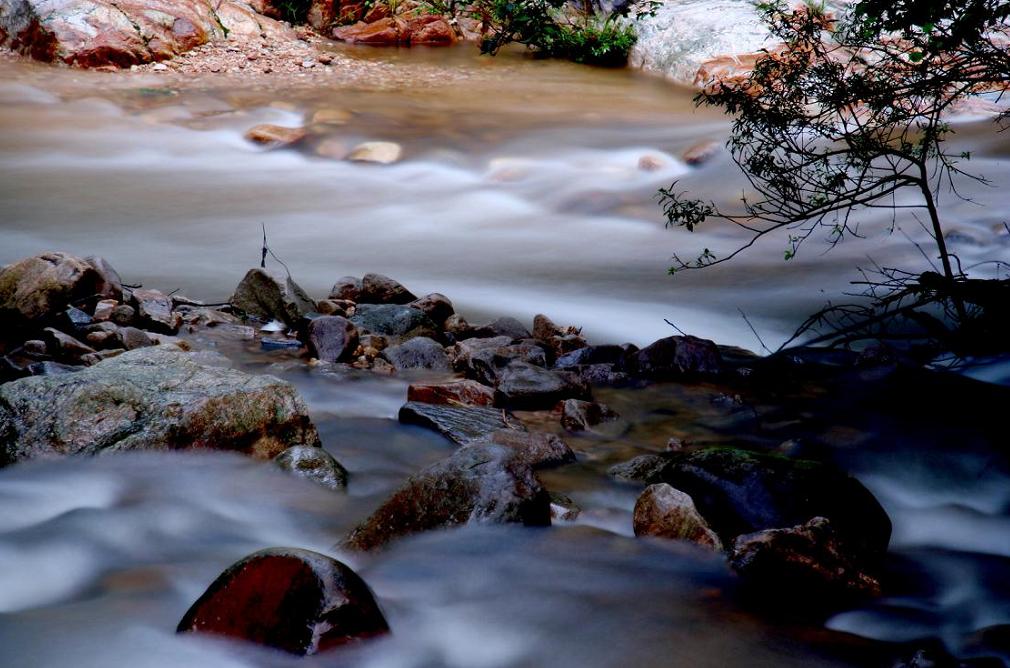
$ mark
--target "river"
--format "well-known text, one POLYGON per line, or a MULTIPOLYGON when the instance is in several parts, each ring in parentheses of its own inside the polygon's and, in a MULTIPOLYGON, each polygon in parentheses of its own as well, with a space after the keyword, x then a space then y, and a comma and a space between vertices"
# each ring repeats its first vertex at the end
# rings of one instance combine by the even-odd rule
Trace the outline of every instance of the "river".
MULTIPOLYGON (((883 601, 824 620, 768 621, 736 601, 733 580, 722 560, 684 547, 632 538, 629 517, 638 490, 607 479, 606 466, 657 449, 677 430, 714 442, 725 440, 725 417, 705 387, 602 394, 624 416, 625 432, 573 440, 581 464, 550 475, 552 488, 570 495, 586 510, 577 522, 547 530, 473 527, 418 536, 368 558, 336 552, 335 542, 411 472, 447 454, 441 438, 394 421, 406 387, 404 380, 361 377, 340 380, 287 370, 309 404, 326 446, 352 473, 348 494, 339 496, 250 460, 222 455, 142 454, 20 465, 0 472, 0 666, 461 666, 745 666, 876 665, 880 643, 935 638, 969 656, 979 631, 1010 625, 1010 476, 1005 458, 980 431, 955 444, 925 423, 858 454, 841 446, 837 455, 879 497, 895 523, 891 567, 905 579, 883 601), (298 662, 250 647, 173 634, 180 616, 224 566, 271 544, 307 547, 347 559, 373 587, 394 631, 390 639, 298 662)), ((738 198, 744 183, 724 151, 697 168, 684 164, 684 150, 727 137, 728 120, 692 106, 692 92, 648 75, 527 59, 513 52, 490 60, 464 48, 403 50, 339 49, 366 64, 368 75, 318 87, 275 79, 250 84, 225 76, 192 79, 71 71, 0 59, 0 264, 49 249, 105 256, 129 281, 212 301, 224 300, 247 268, 258 264, 263 225, 271 246, 303 287, 321 298, 337 277, 375 271, 393 276, 418 293, 443 292, 472 323, 491 316, 549 314, 556 322, 581 326, 590 340, 647 343, 677 328, 727 344, 758 348, 741 310, 769 345, 784 340, 803 316, 847 290, 859 263, 923 267, 914 221, 890 234, 886 217, 864 221, 864 236, 826 252, 814 242, 792 261, 782 261, 785 239, 772 239, 721 268, 669 277, 670 255, 708 248, 723 255, 742 240, 736 230, 715 226, 693 233, 664 229, 654 194, 671 183, 726 204, 738 198), (257 122, 302 125, 323 109, 341 123, 313 124, 310 140, 298 149, 264 150, 241 137, 257 122), (405 159, 388 167, 329 160, 314 153, 325 140, 351 146, 367 139, 399 142, 405 159)), ((948 197, 942 202, 952 244, 965 265, 1010 255, 1005 212, 1010 146, 984 126, 964 118, 957 140, 992 185, 966 184, 971 202, 948 197)), ((241 350, 226 350, 241 366, 262 372, 272 360, 241 350)))

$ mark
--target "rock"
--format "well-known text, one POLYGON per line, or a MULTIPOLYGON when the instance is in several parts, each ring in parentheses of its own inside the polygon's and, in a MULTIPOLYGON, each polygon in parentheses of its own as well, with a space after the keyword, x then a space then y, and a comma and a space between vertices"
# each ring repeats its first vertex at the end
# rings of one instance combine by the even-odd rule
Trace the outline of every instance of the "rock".
POLYGON ((439 293, 433 293, 414 301, 409 304, 412 307, 422 311, 434 322, 441 326, 448 318, 454 314, 454 308, 450 300, 445 296, 439 293))
POLYGON ((350 276, 346 276, 338 279, 330 291, 329 298, 333 299, 348 300, 354 302, 358 302, 362 287, 362 280, 358 278, 350 276))
POLYGON ((831 521, 823 517, 815 517, 804 524, 788 528, 766 530, 740 536, 734 542, 730 562, 734 569, 752 586, 780 597, 800 598, 813 601, 820 605, 839 605, 861 598, 880 595, 880 583, 874 576, 863 570, 858 553, 853 554, 833 529, 831 521))
POLYGON ((22 350, 25 354, 38 357, 48 355, 48 347, 45 341, 36 339, 25 341, 22 345, 22 350))
POLYGON ((401 344, 392 346, 382 351, 382 356, 388 361, 399 371, 421 369, 447 373, 451 371, 450 363, 443 347, 435 341, 426 337, 415 337, 401 344))
POLYGON ((492 389, 482 384, 472 380, 459 380, 454 382, 431 384, 413 384, 408 387, 407 396, 408 402, 456 406, 469 406, 492 407, 494 402, 494 393, 492 389))
POLYGON ((182 322, 181 315, 172 311, 173 303, 171 298, 157 290, 137 289, 132 292, 137 315, 142 326, 147 329, 157 332, 168 334, 175 334, 181 326, 182 322))
MULTIPOLYGON (((28 372, 33 376, 58 376, 77 373, 83 369, 79 366, 74 366, 48 360, 30 364, 27 368, 28 372)), ((0 437, 2 437, 4 432, 5 427, 3 422, 4 418, 0 413, 0 437)), ((3 453, 0 451, 0 467, 4 466, 3 459, 3 453)), ((2 394, 0 394, 0 399, 2 399, 2 394)))
POLYGON ((338 27, 331 32, 334 39, 355 43, 392 46, 399 45, 406 45, 410 43, 410 34, 407 22, 397 17, 387 17, 371 23, 362 22, 352 25, 338 27))
POLYGON ((119 274, 105 258, 98 256, 89 256, 83 259, 87 263, 99 274, 100 278, 96 291, 97 294, 117 300, 121 299, 123 295, 123 289, 122 280, 119 274))
POLYGON ((35 325, 54 318, 71 306, 90 299, 115 298, 115 293, 98 270, 86 261, 66 253, 54 252, 39 255, 21 260, 0 269, 0 321, 18 326, 35 325))
POLYGON ((231 566, 219 576, 185 614, 178 626, 178 633, 195 632, 244 640, 298 655, 316 654, 339 646, 388 633, 388 626, 369 588, 350 568, 340 562, 319 553, 293 548, 271 548, 252 554, 231 566))
POLYGON ((390 11, 387 5, 380 3, 372 6, 365 14, 362 20, 366 23, 373 23, 382 19, 384 19, 390 16, 390 11))
POLYGON ((357 301, 366 304, 395 304, 400 305, 407 304, 416 300, 415 296, 401 284, 395 280, 381 274, 369 273, 362 278, 360 290, 357 301))
POLYGON ((261 124, 249 129, 244 135, 246 139, 257 144, 273 147, 290 146, 298 143, 305 139, 308 133, 303 127, 292 128, 269 124, 261 124))
POLYGON ((31 459, 127 450, 212 449, 236 451, 267 460, 293 444, 318 444, 318 435, 308 416, 306 406, 290 384, 269 376, 253 376, 220 366, 228 361, 213 353, 189 354, 172 347, 157 346, 133 350, 73 374, 20 379, 0 387, 0 466, 31 459))
POLYGON ((307 479, 333 490, 345 488, 347 483, 347 471, 334 457, 321 447, 304 445, 296 445, 286 449, 275 457, 273 461, 280 468, 299 477, 307 479))
POLYGON ((113 349, 109 349, 87 354, 81 356, 80 361, 88 366, 92 366, 101 362, 118 356, 124 352, 127 352, 122 348, 117 348, 113 349))
POLYGON ((512 361, 501 371, 496 388, 496 405, 505 407, 526 410, 549 409, 566 398, 589 398, 588 388, 556 372, 523 361, 512 361))
POLYGON ((93 312, 93 320, 100 322, 110 320, 114 309, 119 305, 118 301, 114 299, 108 299, 106 300, 102 300, 97 303, 93 312))
POLYGON ((503 317, 475 329, 475 336, 486 338, 490 337, 507 336, 513 340, 530 338, 531 334, 522 323, 514 318, 508 317, 503 317))
POLYGON ((409 401, 399 409, 398 418, 401 423, 418 425, 432 429, 459 445, 464 445, 485 437, 499 430, 508 429, 525 430, 517 421, 507 421, 503 410, 476 406, 458 406, 446 404, 431 404, 409 401))
POLYGON ((312 311, 315 305, 300 295, 301 291, 290 279, 283 285, 263 269, 255 268, 249 270, 238 286, 229 301, 231 306, 243 312, 247 315, 268 321, 278 320, 292 327, 297 325, 302 316, 312 311))
POLYGON ((550 498, 535 476, 528 456, 516 449, 494 443, 479 443, 461 447, 449 457, 412 476, 377 510, 354 530, 347 540, 347 546, 353 549, 368 550, 381 546, 393 539, 427 530, 469 523, 518 523, 530 526, 548 526, 550 522, 550 498))
POLYGON ((337 18, 341 4, 340 0, 311 0, 306 18, 307 23, 315 29, 321 32, 328 30, 337 18))
POLYGON ((532 335, 534 339, 543 342, 547 342, 554 337, 563 335, 565 332, 554 323, 550 318, 543 314, 537 314, 534 318, 532 335))
POLYGON ((688 376, 719 374, 723 369, 722 359, 717 346, 711 341, 691 336, 671 336, 657 341, 638 352, 636 360, 638 373, 645 377, 660 380, 678 378, 688 376))
POLYGON ((472 337, 474 331, 465 318, 458 314, 453 314, 447 318, 443 324, 443 328, 446 333, 450 334, 458 341, 472 337))
POLYGON ((653 536, 671 539, 690 541, 715 550, 722 550, 722 544, 719 538, 709 527, 703 517, 699 514, 691 497, 667 484, 661 483, 648 486, 639 497, 635 505, 633 519, 635 536, 653 536))
POLYGON ((53 328, 47 328, 43 330, 43 336, 48 354, 58 359, 73 361, 84 355, 96 352, 93 348, 62 332, 53 328))
POLYGON ((136 319, 136 310, 131 306, 125 304, 121 304, 113 309, 110 318, 115 325, 122 326, 130 326, 136 319))
POLYGON ((335 315, 343 317, 346 317, 347 313, 346 309, 341 306, 341 303, 336 300, 328 299, 317 301, 316 308, 317 312, 322 315, 335 315))
POLYGON ((503 370, 514 361, 527 363, 541 367, 547 367, 547 354, 538 344, 520 343, 492 348, 486 348, 480 349, 470 355, 466 365, 462 370, 468 377, 490 386, 496 386, 500 380, 503 370))
POLYGON ((307 339, 309 355, 325 362, 340 362, 349 360, 353 355, 359 344, 359 333, 354 324, 342 316, 324 316, 311 320, 308 326, 307 339))
POLYGON ((576 520, 581 513, 581 508, 570 498, 564 495, 550 492, 551 504, 551 516, 552 522, 562 521, 569 522, 576 520))
POLYGON ((58 318, 58 325, 62 331, 78 331, 93 323, 93 319, 89 314, 82 310, 72 306, 66 309, 58 318))
POLYGON ((602 364, 622 366, 629 351, 624 347, 617 345, 601 345, 584 347, 558 357, 555 362, 555 368, 573 368, 579 366, 602 364))
POLYGON ((419 336, 434 338, 438 336, 437 327, 425 314, 418 310, 403 305, 389 304, 359 304, 356 309, 355 315, 349 319, 363 332, 378 334, 403 340, 419 336))
MULTIPOLYGON (((316 110, 312 115, 310 121, 314 125, 346 125, 353 117, 353 113, 345 109, 339 108, 327 107, 316 110)), ((320 58, 321 63, 323 58, 320 58)))
POLYGON ((402 154, 402 148, 398 143, 383 141, 374 141, 372 142, 365 142, 358 145, 351 150, 346 159, 353 162, 361 162, 388 165, 399 161, 402 154))
POLYGON ((576 458, 574 453, 566 443, 556 435, 542 432, 529 432, 512 429, 502 429, 483 437, 475 442, 500 445, 515 451, 516 455, 524 463, 535 469, 555 467, 575 462, 576 458))
POLYGON ((693 145, 686 150, 682 156, 685 163, 692 166, 698 166, 712 159, 721 149, 720 142, 708 140, 693 145))
POLYGON ((410 43, 417 45, 448 45, 456 42, 456 33, 448 21, 442 17, 433 15, 422 15, 408 19, 408 27, 410 31, 410 43))
POLYGON ((472 366, 471 361, 474 355, 483 350, 494 350, 510 344, 512 339, 504 336, 489 338, 472 338, 457 342, 448 348, 448 354, 454 369, 461 372, 467 372, 472 366))
POLYGON ((885 553, 891 532, 890 520, 873 495, 858 481, 829 465, 730 448, 716 447, 684 452, 667 452, 660 455, 644 455, 611 469, 612 475, 649 484, 664 482, 690 495, 702 515, 727 546, 740 534, 803 524, 816 515, 828 518, 840 536, 871 559, 878 559, 885 553))
POLYGON ((614 419, 618 416, 606 405, 575 399, 567 399, 560 404, 562 426, 569 431, 584 431, 605 421, 614 419))

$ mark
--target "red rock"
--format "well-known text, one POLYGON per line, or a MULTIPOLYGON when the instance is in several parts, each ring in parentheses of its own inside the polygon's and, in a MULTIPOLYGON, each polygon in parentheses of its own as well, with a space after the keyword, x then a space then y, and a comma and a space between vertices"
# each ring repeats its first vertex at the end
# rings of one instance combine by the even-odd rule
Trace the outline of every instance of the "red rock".
POLYGON ((442 17, 431 15, 425 15, 408 20, 408 29, 410 33, 410 44, 453 44, 456 40, 456 35, 451 25, 442 17))
POLYGON ((364 16, 362 20, 366 23, 373 23, 382 19, 387 18, 390 14, 388 6, 384 3, 377 3, 371 7, 364 16))
POLYGON ((195 632, 241 639, 300 655, 313 654, 389 632, 388 626, 367 585, 347 565, 321 554, 295 548, 271 548, 248 556, 230 567, 216 579, 185 615, 178 626, 177 632, 195 632))
POLYGON ((482 406, 491 407, 494 403, 494 393, 492 389, 473 380, 461 380, 457 382, 429 384, 413 384, 408 387, 407 402, 418 402, 430 404, 451 405, 482 406))
POLYGON ((315 29, 321 31, 328 29, 336 20, 341 9, 339 0, 312 0, 306 19, 309 25, 315 29))
POLYGON ((336 28, 333 32, 334 38, 352 43, 359 43, 379 45, 394 45, 409 44, 410 38, 406 22, 401 19, 390 17, 368 24, 360 22, 353 25, 336 28))

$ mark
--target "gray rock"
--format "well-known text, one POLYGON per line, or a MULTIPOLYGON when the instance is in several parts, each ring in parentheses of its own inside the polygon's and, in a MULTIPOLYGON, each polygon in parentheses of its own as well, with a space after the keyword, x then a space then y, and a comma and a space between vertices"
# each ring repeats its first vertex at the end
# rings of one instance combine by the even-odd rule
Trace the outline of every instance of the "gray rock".
POLYGON ((137 289, 132 292, 137 316, 142 327, 157 332, 168 334, 173 334, 177 333, 182 323, 180 314, 173 312, 173 303, 170 297, 157 290, 137 289))
POLYGON ((691 497, 667 484, 659 483, 648 486, 639 497, 634 508, 633 525, 636 536, 653 536, 665 538, 690 541, 715 550, 722 550, 722 544, 719 538, 699 513, 691 497))
POLYGON ((424 313, 418 310, 404 305, 388 304, 359 304, 354 316, 349 319, 364 333, 371 333, 394 337, 404 340, 420 336, 432 338, 437 338, 437 327, 424 313))
POLYGON ((142 449, 212 449, 237 451, 262 459, 270 459, 293 444, 319 444, 318 435, 309 418, 305 404, 290 384, 268 376, 253 376, 225 367, 227 360, 213 353, 185 353, 171 346, 136 349, 72 374, 25 378, 0 386, 0 466, 30 459, 142 449))
POLYGON ((339 362, 348 360, 352 357, 359 344, 359 334, 355 325, 345 318, 340 316, 323 316, 310 321, 307 334, 309 354, 322 361, 329 362, 339 362))
POLYGON ((514 318, 510 317, 502 317, 487 324, 476 328, 475 331, 475 336, 482 337, 487 337, 506 336, 513 340, 531 338, 531 333, 521 322, 514 318))
POLYGON ((389 347, 382 351, 381 355, 399 371, 419 369, 448 373, 451 369, 448 358, 442 345, 427 337, 415 337, 401 344, 389 347))
POLYGON ((507 421, 502 410, 475 406, 457 406, 407 402, 399 411, 398 418, 401 423, 418 425, 432 429, 457 444, 464 445, 484 437, 499 430, 506 429, 525 430, 517 421, 507 421))
POLYGON ((368 273, 362 279, 361 289, 357 302, 367 304, 397 304, 402 305, 415 301, 417 297, 396 280, 380 274, 368 273))
POLYGON ((274 463, 283 470, 316 483, 333 490, 345 488, 347 481, 347 471, 334 457, 320 446, 295 445, 286 449, 274 458, 274 463))
POLYGON ((688 376, 719 374, 723 369, 723 362, 718 348, 714 342, 691 336, 671 336, 657 341, 638 352, 636 360, 638 374, 648 378, 660 380, 673 379, 688 376))
POLYGON ((84 355, 96 352, 93 348, 79 341, 73 337, 53 328, 45 328, 42 332, 48 354, 56 358, 64 360, 75 360, 84 355))
POLYGON ((338 279, 332 288, 328 296, 329 299, 338 300, 347 300, 353 302, 358 302, 362 286, 362 279, 351 276, 345 276, 338 279))
POLYGON ((528 456, 514 448, 492 443, 478 443, 459 448, 449 457, 412 476, 381 506, 352 532, 346 543, 347 548, 367 550, 382 546, 396 538, 438 528, 471 523, 516 523, 532 526, 548 526, 550 522, 550 498, 535 476, 528 456))
POLYGON ((605 405, 576 399, 566 399, 561 404, 561 424, 567 431, 584 431, 605 421, 616 419, 618 415, 605 405))
POLYGON ((250 269, 237 287, 229 301, 232 306, 250 316, 264 320, 278 320, 294 327, 303 316, 315 309, 314 303, 306 303, 300 295, 302 291, 292 282, 283 284, 261 268, 250 269))
POLYGON ((155 345, 155 343, 147 333, 139 329, 132 327, 122 327, 117 330, 113 336, 114 340, 118 347, 129 350, 155 345))
POLYGON ((251 555, 234 564, 220 575, 186 613, 177 628, 178 633, 193 632, 244 640, 298 655, 311 655, 389 632, 388 626, 368 586, 346 565, 322 554, 294 548, 270 548, 251 555))
POLYGON ((572 398, 589 399, 589 392, 586 386, 558 373, 527 362, 513 361, 501 371, 496 387, 496 405, 510 408, 527 410, 548 409, 565 399, 572 398))
POLYGON ((113 308, 111 314, 110 319, 113 324, 120 326, 130 326, 136 321, 136 310, 129 305, 122 304, 113 308))
POLYGON ((447 319, 455 313, 454 308, 451 302, 446 296, 439 293, 432 293, 414 301, 409 304, 412 307, 422 311, 434 322, 439 325, 445 323, 447 319))
POLYGON ((489 349, 493 350, 510 344, 512 340, 508 337, 495 337, 491 338, 472 338, 457 342, 448 348, 450 360, 455 370, 465 372, 471 366, 470 361, 473 355, 479 351, 489 349))

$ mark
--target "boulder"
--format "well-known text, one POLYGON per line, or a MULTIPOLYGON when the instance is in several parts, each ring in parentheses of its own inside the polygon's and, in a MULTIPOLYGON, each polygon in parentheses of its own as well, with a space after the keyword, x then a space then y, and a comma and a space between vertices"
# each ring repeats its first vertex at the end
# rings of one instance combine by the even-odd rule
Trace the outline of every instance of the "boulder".
POLYGON ((331 34, 335 39, 352 43, 358 43, 389 46, 406 45, 410 43, 410 34, 407 22, 398 17, 387 17, 372 23, 359 22, 352 25, 342 26, 334 29, 331 34))
POLYGON ((449 357, 454 369, 461 372, 466 372, 471 366, 471 358, 479 351, 489 349, 493 350, 510 344, 512 339, 504 336, 489 338, 470 338, 456 343, 448 348, 449 357))
POLYGON ((701 375, 719 374, 723 369, 723 362, 718 348, 714 342, 691 336, 671 336, 657 341, 638 352, 636 358, 638 374, 651 379, 664 380, 701 375))
MULTIPOLYGON (((488 347, 480 349, 470 355, 466 365, 462 370, 466 376, 493 387, 497 385, 505 368, 514 361, 527 363, 540 367, 547 367, 547 352, 537 344, 525 343, 518 343, 492 348, 488 347)), ((508 337, 499 337, 503 339, 508 337)))
POLYGON ((309 354, 313 357, 326 362, 340 362, 348 360, 352 357, 359 344, 359 335, 356 326, 345 318, 340 316, 322 316, 311 320, 308 325, 307 332, 307 339, 309 354))
POLYGON ((661 455, 644 455, 611 469, 611 473, 620 478, 639 481, 649 484, 666 483, 690 495, 701 514, 726 545, 732 544, 737 536, 764 530, 801 525, 816 516, 829 518, 839 536, 870 559, 879 559, 886 552, 891 530, 890 520, 876 499, 861 483, 830 465, 731 448, 716 447, 684 452, 668 452, 661 455))
POLYGON ((477 443, 493 444, 503 446, 512 450, 521 461, 535 469, 555 467, 575 462, 576 458, 575 454, 563 440, 556 435, 542 432, 530 432, 513 429, 502 429, 480 438, 477 443))
POLYGON ((564 399, 574 398, 589 399, 589 391, 585 385, 559 373, 522 361, 512 361, 501 371, 495 388, 496 396, 496 405, 515 409, 534 410, 551 408, 564 399))
POLYGON ((135 289, 132 294, 134 307, 141 326, 152 331, 168 334, 173 334, 177 333, 182 323, 181 315, 173 311, 173 303, 170 297, 157 290, 149 289, 135 289))
POLYGON ((185 614, 177 628, 178 633, 193 632, 244 640, 298 655, 309 655, 388 633, 389 628, 369 588, 352 570, 342 563, 319 553, 293 548, 270 548, 253 554, 232 565, 219 576, 185 614))
POLYGON ((278 320, 290 326, 296 325, 302 316, 312 311, 315 307, 314 303, 303 298, 303 293, 290 278, 283 284, 260 267, 249 270, 237 287, 229 301, 232 307, 241 311, 250 316, 265 320, 278 320))
POLYGON ((115 288, 107 283, 106 278, 89 262, 66 253, 52 252, 27 258, 0 268, 0 320, 17 326, 41 323, 55 318, 73 304, 78 304, 91 299, 118 298, 115 288))
POLYGON ((302 127, 287 127, 270 124, 260 124, 249 129, 244 135, 247 140, 260 145, 271 147, 291 146, 300 142, 306 138, 308 132, 302 127))
POLYGON ((362 287, 362 280, 358 278, 350 276, 347 276, 337 279, 329 294, 329 299, 346 300, 354 302, 358 302, 362 287))
POLYGON ((132 327, 123 327, 117 329, 115 333, 111 335, 113 344, 116 347, 128 350, 156 345, 147 333, 139 329, 132 327))
POLYGON ((834 529, 830 520, 823 517, 816 517, 801 525, 787 528, 766 530, 737 537, 734 543, 730 560, 731 565, 750 586, 772 593, 777 597, 800 598, 815 602, 819 605, 838 605, 862 598, 880 595, 880 584, 876 577, 864 569, 859 553, 853 553, 834 529))
MULTIPOLYGON (((560 356, 555 360, 555 368, 571 368, 591 365, 606 364, 623 369, 624 363, 629 353, 629 349, 623 346, 612 345, 587 346, 560 356)), ((630 351, 637 353, 637 348, 630 351)))
POLYGON ((369 273, 362 278, 360 291, 357 302, 367 304, 396 304, 400 305, 407 304, 416 300, 416 296, 395 280, 381 274, 369 273))
POLYGON ((618 415, 605 405, 577 399, 567 399, 560 403, 560 420, 563 427, 569 431, 584 431, 605 421, 616 419, 618 415))
POLYGON ((533 473, 530 456, 517 449, 494 443, 477 443, 459 448, 449 457, 412 476, 384 503, 352 532, 345 544, 352 549, 367 550, 381 546, 396 538, 428 530, 470 523, 517 523, 529 526, 548 526, 550 522, 550 498, 533 473))
POLYGON ((416 45, 448 45, 456 42, 456 32, 447 20, 440 16, 428 14, 408 18, 408 29, 410 33, 410 43, 416 45))
POLYGON ((432 404, 409 401, 399 409, 398 418, 401 423, 426 427, 441 434, 458 445, 465 445, 502 429, 510 429, 525 430, 518 422, 507 420, 503 410, 476 406, 459 406, 444 404, 432 404))
POLYGON ((407 401, 443 405, 492 407, 494 402, 494 393, 492 389, 482 384, 472 380, 459 380, 454 382, 429 384, 418 383, 410 385, 407 392, 407 401))
POLYGON ((74 361, 85 355, 97 352, 92 348, 73 337, 53 328, 47 328, 43 330, 43 339, 45 343, 47 353, 53 357, 67 361, 74 361))
POLYGON ((451 367, 443 346, 430 338, 424 337, 415 337, 401 344, 392 346, 382 351, 381 355, 399 371, 422 369, 447 373, 451 371, 451 367))
POLYGON ((524 339, 530 338, 531 334, 521 322, 514 318, 510 317, 502 317, 482 326, 476 327, 473 335, 484 338, 506 336, 513 340, 524 339))
POLYGON ((321 447, 305 445, 296 445, 286 449, 276 456, 273 461, 279 468, 293 474, 334 490, 346 487, 347 481, 347 471, 331 454, 321 447))
POLYGON ((450 300, 445 296, 439 293, 433 293, 414 301, 409 304, 412 307, 422 311, 435 323, 441 325, 451 316, 455 313, 454 308, 450 300))
POLYGON ((722 550, 722 544, 718 536, 711 530, 703 517, 699 514, 691 497, 667 484, 660 483, 651 485, 644 490, 636 502, 633 517, 634 532, 636 536, 654 536, 663 538, 690 541, 715 550, 722 550))
POLYGON ((311 0, 306 17, 307 23, 313 28, 318 31, 323 32, 329 29, 337 19, 341 4, 340 0, 311 0))
POLYGON ((402 341, 419 336, 434 338, 438 336, 437 327, 425 314, 418 310, 404 305, 388 304, 359 304, 350 321, 356 325, 361 332, 377 334, 397 338, 402 341))
POLYGON ((171 345, 136 349, 74 373, 26 378, 0 386, 0 466, 31 459, 127 450, 208 449, 238 451, 262 459, 270 459, 293 444, 319 444, 318 435, 307 414, 306 406, 290 384, 269 376, 253 376, 225 367, 227 360, 213 353, 184 353, 171 345))

